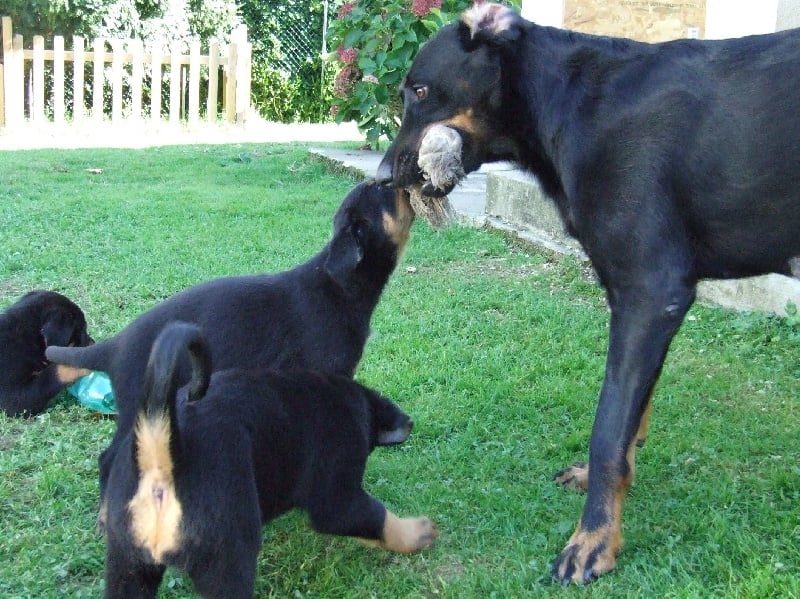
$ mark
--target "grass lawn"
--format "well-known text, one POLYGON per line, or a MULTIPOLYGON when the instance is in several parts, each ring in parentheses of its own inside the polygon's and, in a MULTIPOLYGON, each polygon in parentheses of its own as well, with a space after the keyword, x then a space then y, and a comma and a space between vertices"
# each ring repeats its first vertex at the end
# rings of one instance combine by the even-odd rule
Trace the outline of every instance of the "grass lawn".
MULTIPOLYGON (((549 565, 575 527, 584 498, 555 486, 550 479, 558 469, 584 458, 604 364, 608 318, 602 293, 578 261, 524 247, 495 232, 456 227, 437 233, 418 221, 402 262, 383 295, 357 378, 397 401, 417 422, 405 445, 375 450, 369 463, 364 486, 399 515, 428 515, 440 525, 441 539, 435 548, 414 556, 399 556, 368 549, 350 539, 319 536, 309 529, 302 514, 291 513, 265 526, 257 587, 259 597, 725 597, 800 596, 800 330, 799 322, 695 306, 676 338, 655 395, 648 443, 638 456, 637 478, 625 506, 625 545, 616 570, 591 586, 563 588, 550 581, 549 565)), ((305 145, 167 146, 145 150, 0 151, 0 308, 34 287, 62 291, 85 310, 92 335, 99 340, 116 333, 139 313, 182 288, 216 276, 283 270, 316 254, 329 237, 333 213, 353 182, 307 159, 305 145)), ((27 421, 0 417, 0 598, 96 597, 102 593, 103 541, 93 532, 97 505, 97 456, 110 439, 114 421, 97 418, 63 394, 45 414, 27 421)), ((189 580, 170 570, 161 591, 164 597, 191 597, 189 580)))

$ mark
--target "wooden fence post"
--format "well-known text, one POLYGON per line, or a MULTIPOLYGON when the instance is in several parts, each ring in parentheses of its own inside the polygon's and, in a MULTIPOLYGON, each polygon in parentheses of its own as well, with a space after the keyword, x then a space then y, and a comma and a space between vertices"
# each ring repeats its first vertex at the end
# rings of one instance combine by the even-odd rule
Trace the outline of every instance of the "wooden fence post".
POLYGON ((227 66, 226 73, 224 103, 225 115, 225 120, 229 122, 234 122, 236 113, 236 81, 237 59, 238 45, 232 40, 228 47, 227 66))
POLYGON ((84 95, 84 70, 85 66, 84 43, 84 38, 81 36, 73 36, 73 121, 77 123, 83 121, 85 116, 84 95))
POLYGON ((162 77, 162 61, 161 46, 160 42, 154 42, 151 49, 151 119, 153 123, 158 123, 160 119, 161 107, 161 95, 162 91, 161 87, 162 77))
POLYGON ((112 64, 110 81, 112 90, 112 106, 111 119, 113 124, 119 124, 122 120, 123 65, 124 51, 124 41, 117 39, 109 40, 112 50, 112 64))
POLYGON ((144 69, 143 60, 143 44, 141 40, 129 40, 129 48, 131 55, 131 105, 130 118, 135 122, 140 122, 142 115, 142 89, 144 69))
POLYGON ((22 37, 14 34, 10 17, 2 17, 2 28, 4 75, 5 126, 10 129, 21 125, 24 119, 24 80, 22 46, 22 37))
POLYGON ((230 122, 236 122, 243 123, 249 106, 251 62, 251 46, 247 41, 247 27, 243 24, 232 32, 229 49, 226 94, 225 104, 226 108, 226 119, 230 122))
POLYGON ((209 122, 216 122, 218 115, 217 104, 218 94, 219 58, 219 43, 215 40, 210 43, 209 50, 208 75, 208 85, 207 104, 206 108, 207 112, 206 117, 209 122))
POLYGON ((180 117, 180 110, 181 100, 180 96, 181 66, 181 53, 179 43, 173 40, 170 65, 170 78, 169 121, 172 124, 178 124, 180 117))
POLYGON ((101 38, 94 39, 93 72, 93 102, 92 117, 95 122, 103 122, 104 110, 104 66, 105 40, 101 38))
POLYGON ((200 44, 199 40, 194 40, 190 43, 189 60, 188 87, 189 96, 188 103, 188 116, 187 120, 189 125, 195 125, 199 118, 200 65, 200 44))
POLYGON ((0 130, 5 126, 5 96, 4 73, 4 67, 2 63, 0 63, 0 130))
POLYGON ((33 37, 33 59, 32 76, 33 86, 31 102, 31 117, 34 122, 43 122, 45 117, 44 108, 44 40, 43 36, 38 35, 33 37))
POLYGON ((63 125, 65 118, 64 83, 65 74, 64 63, 64 40, 62 36, 54 36, 53 41, 53 120, 56 125, 63 125))

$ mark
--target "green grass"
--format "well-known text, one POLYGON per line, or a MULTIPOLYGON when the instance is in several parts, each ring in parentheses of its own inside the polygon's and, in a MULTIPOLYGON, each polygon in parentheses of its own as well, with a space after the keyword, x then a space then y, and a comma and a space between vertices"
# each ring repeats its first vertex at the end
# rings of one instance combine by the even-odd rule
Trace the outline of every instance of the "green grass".
MULTIPOLYGON (((561 588, 549 580, 549 564, 573 530, 584 499, 551 483, 554 471, 584 458, 603 368, 608 320, 602 292, 575 260, 538 252, 493 232, 454 227, 438 234, 418 221, 404 259, 384 293, 357 378, 395 399, 417 421, 413 434, 404 446, 376 450, 369 462, 365 486, 399 515, 429 514, 443 533, 436 547, 417 556, 398 556, 364 548, 353 540, 319 536, 309 529, 302 514, 290 513, 265 527, 257 585, 259 597, 735 597, 800 596, 800 332, 795 321, 695 307, 674 343, 656 393, 649 439, 637 462, 637 479, 625 506, 625 545, 616 571, 586 588, 561 588)), ((304 145, 229 145, 126 150, 1 152, 0 162, 0 308, 31 288, 50 288, 66 294, 84 308, 94 337, 112 336, 140 312, 186 286, 220 275, 283 270, 316 254, 330 235, 332 214, 353 182, 309 160, 304 145)), ((97 597, 102 591, 103 541, 93 533, 97 500, 97 456, 111 437, 114 422, 96 418, 63 395, 47 413, 29 421, 0 418, 0 597, 97 597)), ((163 597, 191 597, 190 581, 170 570, 163 586, 163 597)))

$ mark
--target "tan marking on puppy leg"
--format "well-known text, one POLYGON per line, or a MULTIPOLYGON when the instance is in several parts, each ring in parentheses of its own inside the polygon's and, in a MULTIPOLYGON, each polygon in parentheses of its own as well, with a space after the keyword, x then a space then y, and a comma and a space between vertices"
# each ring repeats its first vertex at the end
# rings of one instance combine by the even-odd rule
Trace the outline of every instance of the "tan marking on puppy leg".
POLYGON ((66 385, 74 383, 78 379, 91 373, 92 370, 59 364, 56 367, 56 376, 61 383, 66 385))
POLYGON ((104 535, 106 531, 107 520, 108 514, 108 507, 107 500, 103 500, 100 505, 97 516, 96 523, 96 533, 99 535, 104 535))
POLYGON ((137 451, 137 461, 140 473, 139 485, 136 493, 127 506, 131 516, 131 532, 136 543, 149 551, 156 562, 163 563, 164 554, 177 549, 180 544, 180 526, 182 514, 182 507, 175 491, 172 456, 169 451, 170 435, 170 423, 165 417, 148 420, 140 417, 136 425, 137 451))
POLYGON ((382 540, 365 539, 361 538, 357 540, 368 546, 406 554, 417 552, 434 544, 435 540, 439 535, 436 525, 426 517, 410 518, 400 518, 387 510, 383 531, 382 540))

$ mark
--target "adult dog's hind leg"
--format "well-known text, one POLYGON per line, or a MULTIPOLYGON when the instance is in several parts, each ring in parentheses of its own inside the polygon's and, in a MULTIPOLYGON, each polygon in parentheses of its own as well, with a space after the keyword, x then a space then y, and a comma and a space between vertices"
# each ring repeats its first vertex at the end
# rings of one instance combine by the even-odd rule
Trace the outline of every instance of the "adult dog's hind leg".
MULTIPOLYGON (((589 475, 589 464, 585 462, 577 462, 572 465, 556 473, 553 478, 556 483, 574 491, 583 492, 588 491, 589 475)), ((633 478, 635 465, 635 451, 644 445, 646 438, 652 402, 648 399, 645 409, 641 417, 635 443, 631 445, 628 451, 628 462, 631 469, 631 478, 633 478)))
POLYGON ((553 575, 564 584, 571 582, 585 583, 614 568, 617 554, 622 546, 621 521, 622 504, 633 477, 635 451, 638 443, 646 433, 649 411, 649 399, 661 369, 669 344, 694 299, 694 289, 685 273, 675 269, 671 274, 660 271, 654 276, 652 270, 639 279, 646 283, 637 288, 627 288, 621 291, 609 287, 609 300, 611 307, 611 325, 605 376, 591 436, 589 465, 587 479, 588 495, 580 522, 566 546, 553 564, 553 575))

